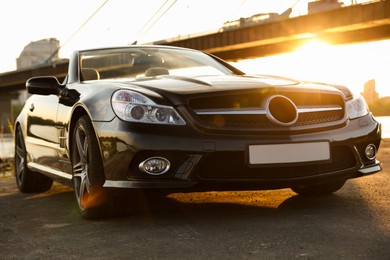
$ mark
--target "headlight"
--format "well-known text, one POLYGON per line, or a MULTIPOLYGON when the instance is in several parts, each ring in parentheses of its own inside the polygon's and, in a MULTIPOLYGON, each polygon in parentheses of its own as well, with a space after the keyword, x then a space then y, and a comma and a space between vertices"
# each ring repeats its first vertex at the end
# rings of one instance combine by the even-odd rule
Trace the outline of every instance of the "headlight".
POLYGON ((147 97, 139 93, 133 91, 127 90, 118 90, 113 94, 112 99, 112 106, 115 113, 120 119, 131 122, 135 122, 155 124, 162 124, 183 125, 187 124, 185 122, 173 107, 160 105, 157 104, 147 97))
POLYGON ((352 100, 348 101, 346 104, 347 111, 349 119, 352 119, 364 116, 368 114, 369 112, 368 106, 364 98, 359 94, 359 95, 354 96, 352 100))

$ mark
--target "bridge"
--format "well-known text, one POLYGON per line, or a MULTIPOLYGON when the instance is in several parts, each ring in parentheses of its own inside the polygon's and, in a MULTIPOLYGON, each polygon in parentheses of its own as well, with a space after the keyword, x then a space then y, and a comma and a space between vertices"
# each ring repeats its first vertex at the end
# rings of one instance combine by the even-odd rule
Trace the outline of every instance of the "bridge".
MULTIPOLYGON (((307 15, 234 29, 221 29, 209 34, 180 37, 154 42, 153 44, 167 45, 191 48, 206 51, 229 61, 267 56, 292 51, 305 42, 313 38, 324 40, 332 44, 349 44, 390 39, 390 0, 383 0, 365 4, 353 5, 324 12, 307 15)), ((67 59, 50 64, 38 66, 28 69, 18 70, 0 74, 0 93, 12 93, 24 89, 26 80, 31 77, 42 75, 53 75, 61 79, 65 77, 68 67, 67 59)), ((6 101, 1 100, 3 106, 6 101)))
POLYGON ((166 44, 170 45, 197 49, 214 54, 226 60, 236 60, 261 57, 293 51, 305 42, 313 38, 326 41, 331 44, 348 44, 381 40, 390 38, 390 0, 366 4, 354 5, 325 12, 307 15, 259 25, 232 30, 222 31, 211 34, 185 39, 176 38, 168 40, 156 42, 156 44, 166 44))
MULTIPOLYGON (((185 38, 174 38, 155 42, 152 44, 169 45, 197 49, 211 53, 229 61, 268 56, 292 51, 305 42, 314 38, 324 40, 332 44, 349 44, 390 39, 390 0, 385 0, 366 4, 353 5, 320 13, 311 14, 273 22, 263 23, 257 25, 231 30, 220 30, 213 33, 197 36, 189 36, 185 38)), ((61 79, 66 76, 68 63, 66 60, 46 65, 37 66, 30 69, 20 70, 0 74, 0 92, 25 89, 25 81, 30 77, 42 75, 54 75, 61 79)))

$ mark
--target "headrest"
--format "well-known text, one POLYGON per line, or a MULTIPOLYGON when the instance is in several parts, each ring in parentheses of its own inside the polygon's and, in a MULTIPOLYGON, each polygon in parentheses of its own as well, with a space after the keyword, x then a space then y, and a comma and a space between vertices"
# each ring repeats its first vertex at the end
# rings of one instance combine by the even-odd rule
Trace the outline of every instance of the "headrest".
POLYGON ((145 77, 150 77, 162 75, 169 75, 169 73, 168 69, 167 69, 163 67, 154 67, 147 69, 145 72, 145 77))
POLYGON ((82 80, 84 81, 93 80, 98 80, 100 79, 100 75, 98 71, 96 69, 92 68, 82 68, 81 71, 82 80))

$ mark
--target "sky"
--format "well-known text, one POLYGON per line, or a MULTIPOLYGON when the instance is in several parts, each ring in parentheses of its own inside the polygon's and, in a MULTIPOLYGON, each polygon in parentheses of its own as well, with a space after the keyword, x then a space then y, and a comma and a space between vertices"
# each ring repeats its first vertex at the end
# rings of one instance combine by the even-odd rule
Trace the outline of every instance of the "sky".
MULTIPOLYGON (((27 45, 31 42, 47 38, 56 38, 60 41, 61 49, 59 53, 60 58, 68 58, 74 50, 89 48, 126 45, 135 41, 139 43, 148 43, 174 37, 215 30, 222 27, 224 22, 250 16, 254 14, 272 12, 281 13, 295 4, 292 16, 303 15, 307 13, 307 0, 118 0, 14 0, 10 1, 0 0, 0 22, 1 26, 0 57, 0 73, 15 70, 16 66, 16 59, 27 45), (156 19, 161 15, 161 19, 156 19)), ((323 43, 314 42, 292 53, 239 62, 235 65, 246 72, 257 74, 270 74, 281 75, 301 79, 344 84, 361 92, 365 82, 371 79, 375 79, 377 83, 377 90, 381 96, 390 96, 390 77, 386 71, 390 66, 390 40, 370 43, 342 46, 330 46, 323 43)), ((344 1, 347 6, 353 1, 344 1)))
POLYGON ((376 89, 380 97, 390 96, 390 40, 373 42, 361 44, 331 46, 315 40, 303 46, 295 52, 281 55, 266 57, 260 59, 243 61, 238 64, 233 64, 248 73, 255 74, 260 70, 262 74, 281 75, 297 79, 345 85, 349 87, 356 92, 363 92, 365 83, 369 80, 374 79, 376 84, 376 89))

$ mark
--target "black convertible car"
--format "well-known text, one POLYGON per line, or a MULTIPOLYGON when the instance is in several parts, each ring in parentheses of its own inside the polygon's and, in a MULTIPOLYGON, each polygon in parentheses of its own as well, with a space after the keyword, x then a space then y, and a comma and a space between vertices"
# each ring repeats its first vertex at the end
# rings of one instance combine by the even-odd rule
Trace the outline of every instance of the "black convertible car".
POLYGON ((115 201, 115 192, 129 189, 200 190, 241 190, 289 188, 302 195, 315 195, 328 194, 339 190, 348 179, 379 172, 381 168, 376 156, 381 140, 381 127, 369 111, 364 99, 343 86, 312 83, 271 76, 248 76, 217 57, 198 51, 180 48, 155 46, 130 46, 126 47, 75 51, 69 62, 69 72, 62 84, 52 76, 30 78, 25 85, 31 94, 15 124, 15 164, 17 185, 21 192, 40 192, 50 189, 53 180, 73 186, 79 209, 84 218, 104 217, 115 201))

